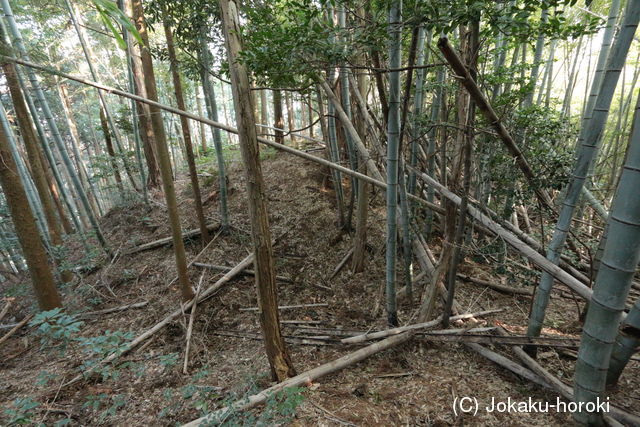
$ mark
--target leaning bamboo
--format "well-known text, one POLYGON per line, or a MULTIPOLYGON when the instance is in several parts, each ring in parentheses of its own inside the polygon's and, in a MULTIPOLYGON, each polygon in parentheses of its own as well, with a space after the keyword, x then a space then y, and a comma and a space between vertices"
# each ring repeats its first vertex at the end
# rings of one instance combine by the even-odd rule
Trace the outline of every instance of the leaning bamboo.
MULTIPOLYGON (((640 98, 639 96, 634 117, 633 131, 630 137, 626 160, 608 220, 608 236, 595 282, 593 295, 585 321, 575 375, 575 396, 577 402, 593 402, 604 396, 606 378, 612 350, 618 334, 618 328, 635 272, 640 260, 640 199, 637 193, 640 182, 640 98)), ((575 413, 574 418, 579 422, 598 423, 602 422, 602 413, 575 413)), ((637 14, 640 19, 640 9, 637 14)))
MULTIPOLYGON (((595 100, 591 117, 582 127, 578 141, 579 146, 571 180, 568 185, 551 241, 547 250, 547 259, 557 265, 566 239, 570 229, 570 225, 582 190, 586 181, 592 164, 598 155, 600 140, 607 121, 608 114, 615 90, 638 24, 640 20, 640 0, 630 0, 627 4, 621 26, 607 59, 605 72, 599 85, 598 94, 595 100)), ((535 336, 540 334, 550 296, 550 292, 553 285, 553 276, 543 273, 535 294, 530 316, 528 328, 528 335, 535 336)))
MULTIPOLYGON (((130 93, 116 88, 58 71, 54 69, 17 58, 4 56, 0 55, 3 60, 14 62, 21 65, 55 75, 106 91, 113 94, 138 101, 145 104, 176 114, 181 115, 196 121, 201 122, 230 133, 237 134, 237 129, 222 123, 207 119, 191 113, 136 95, 130 93)), ((258 137, 258 141, 263 144, 314 162, 346 174, 367 182, 386 191, 387 185, 382 179, 376 179, 327 160, 282 144, 279 144, 266 138, 258 137)), ((413 195, 408 195, 410 199, 442 215, 444 211, 440 206, 413 195)))

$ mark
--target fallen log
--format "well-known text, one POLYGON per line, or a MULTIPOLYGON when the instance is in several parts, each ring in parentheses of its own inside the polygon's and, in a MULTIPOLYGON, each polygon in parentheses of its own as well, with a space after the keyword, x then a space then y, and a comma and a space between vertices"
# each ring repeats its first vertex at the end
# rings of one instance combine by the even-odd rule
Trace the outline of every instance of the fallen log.
POLYGON ((511 294, 532 296, 534 292, 530 289, 510 287, 505 285, 500 284, 475 278, 465 275, 461 274, 457 274, 457 277, 464 281, 470 282, 476 284, 490 288, 503 293, 511 294))
MULTIPOLYGON (((192 266, 226 272, 231 270, 232 267, 210 264, 205 263, 193 262, 192 266)), ((278 275, 277 275, 275 280, 285 283, 293 283, 293 280, 290 278, 278 275)), ((244 275, 248 275, 255 276, 255 271, 247 269, 240 273, 240 274, 244 275)))
MULTIPOLYGON (((436 326, 441 323, 441 319, 439 318, 428 322, 421 323, 374 332, 364 334, 352 337, 342 339, 341 342, 351 344, 362 342, 373 339, 381 338, 402 333, 408 331, 413 331, 419 329, 423 329, 436 326)), ((471 313, 454 316, 449 319, 452 321, 473 318, 495 313, 502 311, 501 309, 496 309, 494 310, 488 310, 475 313, 471 313)))
MULTIPOLYGON (((456 342, 484 344, 517 345, 517 346, 526 345, 557 348, 578 348, 580 340, 576 338, 531 337, 523 336, 511 336, 507 337, 492 335, 471 333, 477 329, 473 329, 464 333, 455 335, 451 334, 435 333, 440 331, 417 332, 416 337, 423 337, 429 341, 456 342)), ((495 330, 495 328, 484 328, 486 329, 495 330)))
POLYGON ((363 360, 378 352, 383 351, 406 342, 412 337, 412 333, 407 332, 372 344, 340 358, 322 365, 277 384, 262 391, 254 395, 243 398, 206 416, 197 419, 183 425, 183 427, 191 427, 203 425, 207 425, 223 418, 234 412, 246 410, 255 406, 265 403, 270 396, 287 388, 309 385, 315 380, 326 375, 333 373, 363 360))
POLYGON ((152 327, 127 344, 120 352, 113 353, 95 365, 89 370, 75 377, 60 387, 66 387, 86 378, 98 368, 112 362, 119 357, 129 352, 169 324, 173 320, 178 317, 191 308, 196 301, 200 303, 209 298, 223 286, 230 281, 242 271, 253 263, 254 259, 253 252, 244 259, 215 283, 204 291, 197 299, 193 299, 171 313, 152 327))
MULTIPOLYGON (((140 245, 139 245, 124 252, 124 254, 132 254, 168 245, 172 244, 172 237, 170 236, 140 245)), ((201 230, 199 229, 193 229, 182 233, 183 240, 192 238, 197 237, 201 234, 201 230)), ((210 231, 216 231, 220 226, 220 224, 208 224, 206 228, 210 231)))
POLYGON ((488 349, 479 344, 473 343, 465 343, 466 346, 491 361, 530 381, 547 388, 553 388, 546 381, 528 369, 499 354, 488 349))

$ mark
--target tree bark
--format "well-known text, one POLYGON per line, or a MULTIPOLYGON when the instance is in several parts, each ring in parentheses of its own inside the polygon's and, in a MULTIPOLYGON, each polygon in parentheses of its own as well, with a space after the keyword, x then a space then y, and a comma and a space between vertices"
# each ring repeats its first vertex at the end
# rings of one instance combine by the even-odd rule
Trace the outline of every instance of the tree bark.
MULTIPOLYGON (((203 244, 206 244, 210 238, 203 210, 200 187, 199 185, 193 150, 191 135, 188 118, 180 115, 180 120, 185 147, 185 151, 194 198, 194 205, 201 232, 203 244)), ((178 63, 175 51, 172 32, 168 22, 165 20, 163 24, 167 43, 167 47, 177 106, 180 110, 186 110, 181 81, 178 68, 178 63)))
POLYGON ((247 190, 252 226, 252 234, 254 243, 256 280, 260 317, 267 355, 270 363, 273 378, 279 381, 283 381, 295 375, 295 371, 283 339, 280 328, 273 256, 264 185, 263 181, 252 101, 248 72, 244 64, 237 61, 243 45, 240 38, 241 30, 238 15, 237 4, 232 0, 220 0, 226 46, 230 67, 234 103, 239 134, 239 140, 247 181, 247 190))
MULTIPOLYGON (((151 124, 153 129, 165 196, 174 245, 174 250, 181 294, 184 302, 189 301, 195 296, 189 281, 185 251, 177 205, 175 190, 172 178, 172 169, 169 156, 164 125, 161 110, 154 105, 150 105, 151 124)), ((157 101, 158 98, 152 59, 149 49, 148 35, 143 13, 142 0, 133 0, 132 5, 136 25, 144 43, 141 47, 141 55, 145 88, 149 99, 157 101)))
POLYGON ((36 225, 34 217, 28 202, 24 188, 17 173, 17 166, 10 152, 8 138, 3 129, 0 125, 0 184, 4 193, 24 257, 27 263, 39 308, 44 311, 58 307, 62 307, 62 302, 55 286, 52 272, 48 263, 48 257, 36 225))

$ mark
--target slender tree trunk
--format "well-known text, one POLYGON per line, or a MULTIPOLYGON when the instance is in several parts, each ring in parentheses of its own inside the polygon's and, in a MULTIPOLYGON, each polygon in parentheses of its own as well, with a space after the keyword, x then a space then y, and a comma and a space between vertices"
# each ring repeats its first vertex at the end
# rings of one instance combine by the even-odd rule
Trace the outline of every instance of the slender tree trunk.
MULTIPOLYGON (((465 234, 468 201, 471 184, 471 168, 474 137, 475 115, 475 102, 469 97, 467 106, 462 110, 467 112, 464 124, 464 139, 462 149, 463 173, 463 182, 461 200, 453 242, 453 248, 450 265, 448 270, 447 285, 448 294, 446 299, 443 317, 443 327, 448 327, 454 300, 458 267, 464 257, 462 248, 465 234)), ((477 75, 477 58, 479 46, 479 16, 474 19, 468 34, 469 40, 461 43, 466 50, 465 58, 472 78, 476 81, 477 75)))
POLYGON ((254 117, 248 72, 244 64, 238 62, 238 56, 242 48, 240 25, 235 1, 219 0, 223 21, 223 27, 230 67, 234 103, 239 134, 240 146, 247 179, 247 189, 254 245, 256 281, 260 317, 267 355, 270 363, 273 378, 278 381, 282 381, 296 374, 280 330, 277 297, 277 291, 266 200, 254 117))
POLYGON ((294 119, 294 112, 290 93, 287 91, 285 91, 285 101, 287 113, 287 118, 288 130, 291 142, 293 146, 296 146, 296 138, 293 132, 295 128, 294 119))
MULTIPOLYGON (((191 300, 194 296, 188 277, 186 256, 177 206, 177 202, 172 177, 172 171, 161 110, 157 106, 150 105, 151 123, 155 139, 162 180, 172 233, 172 239, 181 294, 184 302, 191 300)), ((132 5, 136 26, 145 45, 141 47, 141 56, 144 75, 144 82, 148 98, 154 101, 158 100, 155 78, 152 59, 148 46, 148 35, 143 13, 142 0, 133 0, 132 5)))
POLYGON ((275 137, 275 141, 280 144, 284 144, 284 135, 283 130, 284 124, 282 104, 282 92, 278 90, 273 90, 272 93, 274 116, 275 137))
POLYGON ((261 115, 261 124, 268 125, 268 116, 269 116, 268 112, 267 91, 263 89, 264 90, 260 90, 260 98, 261 102, 260 103, 261 107, 260 111, 261 115))
POLYGON ((58 81, 60 80, 56 78, 56 82, 67 122, 71 136, 71 142, 80 178, 84 185, 88 190, 89 200, 93 210, 101 215, 104 214, 97 195, 97 191, 86 169, 79 150, 81 140, 73 113, 66 85, 58 81))
POLYGON ((47 262, 48 258, 32 212, 30 208, 24 188, 17 173, 17 166, 10 152, 8 138, 2 126, 0 126, 0 182, 24 256, 27 263, 38 304, 41 310, 49 310, 62 306, 62 302, 55 286, 53 274, 47 262))
POLYGON ((111 134, 105 114, 103 109, 99 109, 101 128, 103 132, 105 140, 105 143, 116 183, 117 186, 122 196, 124 197, 124 189, 117 159, 111 136, 111 134))
MULTIPOLYGON (((188 119, 184 116, 180 116, 180 120, 185 147, 185 151, 194 198, 194 205, 200 228, 202 240, 205 244, 209 241, 209 234, 203 210, 200 188, 197 173, 193 151, 193 147, 188 119)), ((187 109, 185 104, 181 81, 178 68, 178 64, 173 41, 173 37, 171 29, 166 19, 163 24, 167 43, 167 47, 175 94, 176 98, 177 108, 186 111, 187 109)))

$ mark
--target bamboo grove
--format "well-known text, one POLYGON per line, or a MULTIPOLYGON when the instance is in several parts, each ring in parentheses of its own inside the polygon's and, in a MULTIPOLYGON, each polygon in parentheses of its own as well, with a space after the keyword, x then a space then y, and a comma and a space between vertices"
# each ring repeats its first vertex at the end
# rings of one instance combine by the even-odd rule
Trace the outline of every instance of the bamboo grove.
MULTIPOLYGON (((166 0, 0 0, 1 89, 0 118, 0 281, 31 282, 38 312, 66 307, 76 277, 115 262, 129 251, 102 231, 111 210, 138 204, 162 209, 172 234, 165 240, 172 248, 176 311, 99 363, 106 366, 197 305, 252 264, 259 321, 271 376, 279 384, 229 407, 244 408, 267 402, 269 393, 304 384, 413 338, 417 329, 405 325, 439 325, 445 329, 469 314, 457 296, 465 265, 473 258, 495 274, 507 274, 512 263, 525 264, 527 276, 515 276, 507 291, 528 295, 526 338, 514 351, 544 383, 566 399, 584 405, 604 399, 622 378, 640 343, 640 284, 636 276, 640 253, 640 100, 638 96, 640 0, 506 0, 502 1, 372 0, 174 2, 166 0), (334 212, 333 231, 348 236, 351 248, 343 261, 354 274, 365 272, 371 257, 384 257, 385 273, 373 284, 384 300, 385 339, 299 376, 280 322, 275 245, 288 239, 272 232, 262 153, 267 149, 303 159, 323 169, 334 212), (203 291, 190 274, 194 260, 184 246, 193 235, 202 254, 211 249, 217 237, 236 233, 230 201, 235 176, 229 173, 230 151, 238 149, 250 226, 251 254, 203 291), (530 344, 545 338, 551 295, 569 292, 580 310, 581 336, 570 386, 555 378, 536 362, 539 346, 530 344), (368 244, 374 206, 384 206, 384 249, 375 253, 368 244), (176 182, 188 179, 190 211, 198 229, 187 232, 176 182), (67 260, 70 246, 84 247, 90 266, 77 266, 67 260), (216 216, 206 215, 205 179, 216 188, 216 216), (202 164, 214 172, 203 175, 202 164)), ((633 425, 640 416, 617 409, 607 414, 597 410, 578 410, 572 415, 579 424, 598 425, 618 421, 633 425)), ((94 367, 63 384, 84 382, 94 367)), ((216 412, 188 424, 209 423, 216 412)))

